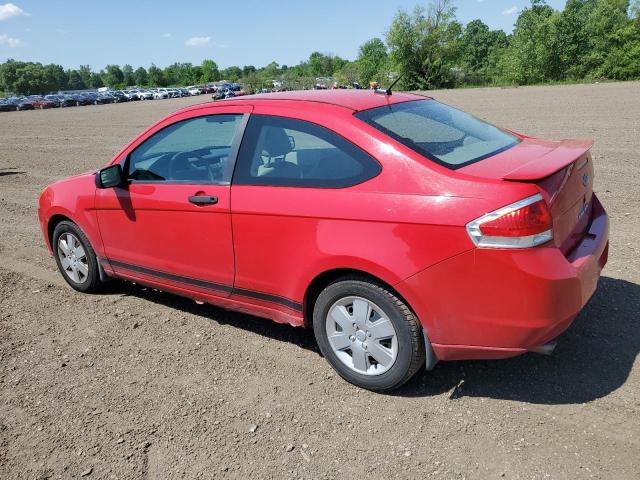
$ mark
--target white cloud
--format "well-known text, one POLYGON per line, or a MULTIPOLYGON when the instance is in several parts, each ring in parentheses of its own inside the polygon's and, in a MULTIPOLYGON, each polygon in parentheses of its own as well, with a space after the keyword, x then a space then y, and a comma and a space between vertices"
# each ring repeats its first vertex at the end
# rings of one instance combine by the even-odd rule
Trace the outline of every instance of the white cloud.
POLYGON ((165 33, 161 36, 164 38, 172 38, 172 34, 170 33, 165 33))
POLYGON ((516 14, 518 12, 518 8, 515 6, 513 6, 503 11, 502 14, 508 16, 516 14))
POLYGON ((209 36, 205 36, 207 37, 193 37, 189 39, 185 42, 185 45, 189 47, 202 46, 207 45, 211 42, 211 37, 209 36))
POLYGON ((4 46, 5 45, 12 48, 18 47, 22 45, 22 41, 16 38, 11 37, 5 34, 0 34, 0 46, 4 46))
POLYGON ((11 18, 23 15, 27 16, 29 15, 16 5, 12 3, 8 3, 4 4, 0 4, 0 21, 7 20, 11 18))

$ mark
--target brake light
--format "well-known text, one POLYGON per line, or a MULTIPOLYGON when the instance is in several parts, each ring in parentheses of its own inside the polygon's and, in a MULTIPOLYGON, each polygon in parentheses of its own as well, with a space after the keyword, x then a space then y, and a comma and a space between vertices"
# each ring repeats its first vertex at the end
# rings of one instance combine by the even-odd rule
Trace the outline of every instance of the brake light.
POLYGON ((537 194, 487 214, 467 224, 467 232, 476 246, 487 248, 527 248, 539 245, 553 239, 553 227, 552 218, 546 203, 540 194, 537 194))

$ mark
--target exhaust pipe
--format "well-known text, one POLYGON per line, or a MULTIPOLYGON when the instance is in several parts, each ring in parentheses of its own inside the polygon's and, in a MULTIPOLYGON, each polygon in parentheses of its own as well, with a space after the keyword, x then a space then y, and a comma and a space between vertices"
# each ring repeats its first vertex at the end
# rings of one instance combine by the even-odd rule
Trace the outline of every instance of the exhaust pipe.
POLYGON ((530 349, 530 351, 536 353, 544 355, 551 355, 555 349, 557 345, 556 341, 553 340, 546 343, 530 349))

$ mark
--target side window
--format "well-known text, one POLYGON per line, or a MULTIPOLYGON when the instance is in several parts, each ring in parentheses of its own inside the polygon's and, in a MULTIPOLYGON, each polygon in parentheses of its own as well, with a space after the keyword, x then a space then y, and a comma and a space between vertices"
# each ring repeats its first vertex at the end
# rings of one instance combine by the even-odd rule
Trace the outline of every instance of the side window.
POLYGON ((176 181, 188 183, 229 183, 233 167, 229 165, 231 148, 243 115, 239 114, 225 114, 204 116, 177 122, 157 132, 131 152, 128 159, 128 178, 135 181, 176 181))
POLYGON ((379 163, 365 152, 340 136, 323 127, 309 122, 288 118, 263 115, 252 115, 249 120, 240 150, 233 184, 334 188, 348 187, 365 181, 376 176, 381 170, 379 163))

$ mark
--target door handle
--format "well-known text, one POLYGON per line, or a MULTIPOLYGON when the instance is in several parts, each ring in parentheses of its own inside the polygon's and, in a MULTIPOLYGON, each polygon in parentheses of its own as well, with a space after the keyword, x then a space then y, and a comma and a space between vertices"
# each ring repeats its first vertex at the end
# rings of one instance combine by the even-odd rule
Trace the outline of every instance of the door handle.
POLYGON ((193 204, 198 205, 216 204, 218 201, 218 197, 214 196, 196 195, 188 197, 188 201, 193 204))

